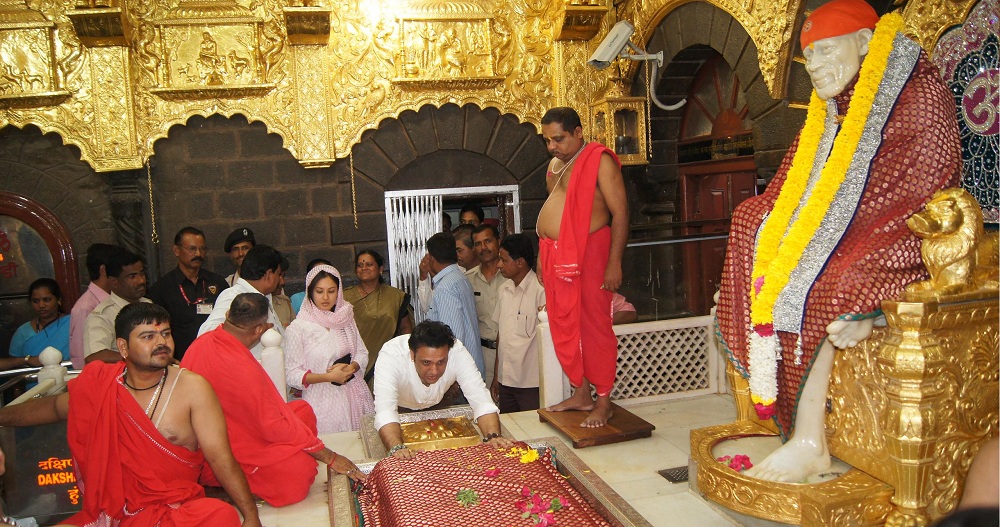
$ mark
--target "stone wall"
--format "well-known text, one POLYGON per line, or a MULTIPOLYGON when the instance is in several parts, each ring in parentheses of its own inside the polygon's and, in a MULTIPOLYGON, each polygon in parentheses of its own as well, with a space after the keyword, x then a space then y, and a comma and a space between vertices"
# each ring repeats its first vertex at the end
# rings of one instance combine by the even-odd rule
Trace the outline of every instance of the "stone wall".
POLYGON ((285 292, 301 291, 305 265, 313 258, 324 257, 353 279, 353 254, 368 247, 387 255, 384 192, 388 190, 517 184, 521 185, 523 229, 531 229, 545 195, 544 172, 548 156, 536 129, 487 107, 447 105, 441 108, 429 106, 383 122, 354 146, 355 193, 358 225, 356 229, 352 209, 351 159, 343 159, 326 168, 303 168, 282 146, 282 137, 269 133, 261 122, 248 122, 244 116, 193 117, 183 126, 174 127, 167 138, 157 142, 152 166, 160 274, 176 265, 171 249, 175 232, 189 224, 205 231, 209 248, 208 267, 225 277, 235 269, 222 249, 226 235, 237 227, 250 227, 259 243, 272 244, 288 256, 291 266, 285 292))

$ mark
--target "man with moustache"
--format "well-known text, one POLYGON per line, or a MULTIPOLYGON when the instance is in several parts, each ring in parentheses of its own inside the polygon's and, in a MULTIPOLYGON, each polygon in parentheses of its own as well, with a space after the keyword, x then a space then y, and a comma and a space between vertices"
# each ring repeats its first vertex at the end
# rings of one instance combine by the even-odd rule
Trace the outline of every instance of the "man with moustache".
POLYGON ((464 271, 468 271, 479 264, 478 255, 477 257, 472 236, 475 227, 470 224, 461 224, 451 231, 456 240, 457 263, 464 271))
POLYGON ((619 160, 612 150, 598 143, 585 141, 579 114, 571 108, 561 107, 548 110, 542 118, 542 136, 553 159, 545 176, 550 195, 541 208, 536 225, 539 242, 540 271, 545 287, 547 308, 555 352, 574 390, 572 397, 548 409, 552 411, 580 410, 590 412, 580 425, 586 427, 603 427, 612 416, 610 396, 616 374, 617 338, 613 330, 611 312, 612 294, 622 282, 621 263, 629 232, 628 205, 619 160), (596 401, 590 394, 591 384, 596 388, 596 401))
POLYGON ((234 273, 228 276, 225 280, 229 286, 234 285, 239 276, 239 269, 245 256, 256 244, 255 236, 251 229, 245 227, 236 229, 227 236, 224 245, 224 250, 229 256, 236 269, 234 273))
POLYGON ((115 348, 124 361, 110 365, 99 361, 87 365, 78 377, 68 382, 68 393, 36 399, 0 409, 0 426, 33 426, 67 420, 67 438, 83 496, 82 511, 63 522, 69 525, 120 525, 124 527, 182 526, 235 527, 241 523, 234 507, 217 499, 206 498, 198 477, 206 461, 243 517, 243 527, 260 527, 257 508, 246 480, 229 447, 225 417, 210 385, 199 375, 171 366, 173 351, 169 314, 162 307, 148 303, 133 303, 122 308, 115 321, 115 348))
MULTIPOLYGON (((284 328, 272 304, 272 295, 279 290, 283 282, 283 258, 280 252, 268 245, 261 244, 254 247, 246 254, 240 268, 240 276, 232 286, 219 295, 211 313, 198 331, 198 337, 216 329, 226 320, 226 315, 234 298, 241 293, 260 293, 268 299, 268 321, 284 338, 284 328)), ((264 347, 258 342, 250 349, 255 358, 259 359, 264 347)))
POLYGON ((465 274, 472 287, 475 301, 481 345, 486 369, 485 379, 488 383, 494 376, 494 367, 497 355, 497 343, 498 327, 493 318, 493 313, 497 303, 499 289, 505 280, 499 272, 499 233, 495 226, 483 223, 474 228, 472 235, 474 250, 479 261, 478 265, 468 270, 465 274))
POLYGON ((112 255, 106 267, 111 289, 110 296, 98 304, 86 319, 84 330, 84 359, 86 364, 97 360, 112 363, 120 362, 122 358, 115 344, 115 319, 124 306, 140 302, 151 302, 144 297, 147 284, 143 258, 122 248, 118 248, 112 255))
POLYGON ((175 268, 163 276, 149 288, 149 297, 154 303, 163 307, 170 313, 177 361, 182 359, 188 347, 195 338, 199 329, 213 309, 215 301, 221 292, 228 287, 227 282, 219 275, 204 268, 203 264, 207 253, 206 239, 202 231, 191 226, 187 226, 178 231, 174 238, 173 253, 178 262, 175 268))

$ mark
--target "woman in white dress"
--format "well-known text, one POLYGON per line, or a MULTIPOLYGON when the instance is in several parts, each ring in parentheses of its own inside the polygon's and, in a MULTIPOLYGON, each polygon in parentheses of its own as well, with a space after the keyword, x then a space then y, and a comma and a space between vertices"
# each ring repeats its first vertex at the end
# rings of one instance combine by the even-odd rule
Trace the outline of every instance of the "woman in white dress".
POLYGON ((330 265, 319 265, 309 271, 306 277, 306 295, 299 313, 286 331, 285 345, 286 379, 289 386, 302 390, 302 398, 311 405, 316 415, 319 434, 359 430, 362 416, 374 412, 373 396, 362 377, 368 362, 368 353, 355 323, 351 304, 344 300, 340 272, 330 265))

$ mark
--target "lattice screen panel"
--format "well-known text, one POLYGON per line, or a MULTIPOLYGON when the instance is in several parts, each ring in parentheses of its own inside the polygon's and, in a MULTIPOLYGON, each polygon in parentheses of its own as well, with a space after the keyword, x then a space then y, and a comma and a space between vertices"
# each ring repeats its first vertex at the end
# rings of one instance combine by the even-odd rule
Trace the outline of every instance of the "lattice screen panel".
POLYGON ((624 334, 618 335, 618 373, 611 399, 624 399, 684 392, 709 388, 712 374, 709 353, 707 326, 666 329, 658 331, 624 334))

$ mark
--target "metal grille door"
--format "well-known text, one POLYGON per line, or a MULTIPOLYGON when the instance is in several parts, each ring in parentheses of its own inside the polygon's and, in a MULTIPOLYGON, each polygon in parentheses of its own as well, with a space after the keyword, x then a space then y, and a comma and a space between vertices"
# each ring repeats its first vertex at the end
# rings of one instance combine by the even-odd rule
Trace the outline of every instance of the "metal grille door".
POLYGON ((425 243, 428 238, 441 230, 443 200, 441 195, 417 195, 401 192, 386 192, 385 197, 387 216, 387 231, 391 285, 409 293, 414 307, 414 315, 417 323, 423 320, 422 310, 416 293, 419 281, 419 264, 426 252, 425 243))

